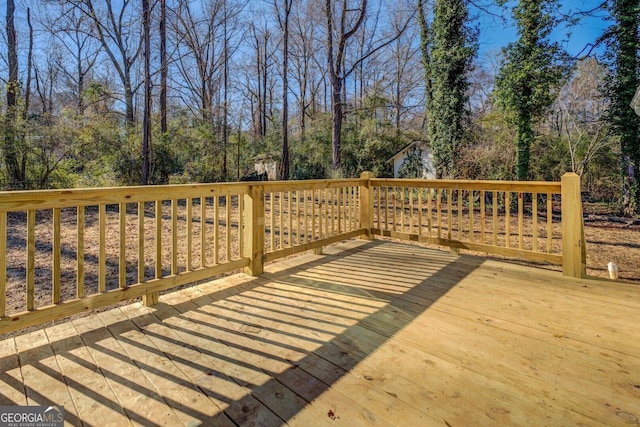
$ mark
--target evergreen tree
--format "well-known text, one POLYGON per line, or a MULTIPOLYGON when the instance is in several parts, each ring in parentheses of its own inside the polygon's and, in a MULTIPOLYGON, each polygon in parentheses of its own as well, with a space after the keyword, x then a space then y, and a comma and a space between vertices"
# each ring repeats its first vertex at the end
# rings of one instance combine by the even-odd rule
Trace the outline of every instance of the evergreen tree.
MULTIPOLYGON (((427 107, 428 128, 430 143, 433 150, 437 177, 456 177, 456 156, 464 135, 465 107, 467 99, 468 75, 472 60, 476 52, 476 37, 468 26, 468 12, 465 0, 437 0, 434 9, 434 19, 430 30, 432 46, 429 58, 430 62, 427 74, 431 76, 430 103, 427 107)), ((423 26, 423 32, 428 32, 427 28, 423 26)), ((423 48, 423 61, 426 56, 423 48)))
POLYGON ((496 80, 496 93, 498 103, 508 116, 509 122, 517 128, 516 145, 516 176, 519 181, 529 179, 530 148, 535 138, 534 126, 540 121, 555 99, 554 90, 561 82, 565 69, 562 62, 565 55, 558 44, 549 41, 549 36, 557 22, 552 13, 559 7, 557 0, 521 0, 513 9, 513 18, 517 25, 519 37, 517 41, 508 44, 502 51, 504 57, 496 80))
POLYGON ((640 37, 638 28, 640 24, 640 0, 612 0, 609 6, 614 23, 609 30, 610 36, 607 45, 611 71, 606 87, 607 94, 611 100, 608 119, 612 126, 613 132, 620 136, 623 185, 623 209, 625 215, 630 216, 640 212, 640 185, 638 181, 640 177, 640 119, 630 106, 634 94, 640 83, 640 61, 638 54, 640 47, 640 37))

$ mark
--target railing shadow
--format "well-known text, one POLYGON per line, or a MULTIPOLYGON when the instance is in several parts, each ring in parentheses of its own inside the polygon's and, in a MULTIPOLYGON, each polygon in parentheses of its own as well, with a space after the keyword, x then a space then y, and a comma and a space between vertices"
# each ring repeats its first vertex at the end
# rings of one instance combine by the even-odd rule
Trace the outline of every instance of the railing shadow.
MULTIPOLYGON (((129 419, 144 425, 155 425, 144 412, 122 404, 110 394, 94 388, 66 371, 62 378, 44 362, 53 354, 88 371, 99 372, 109 383, 145 398, 150 405, 169 405, 183 422, 186 416, 203 425, 250 425, 260 419, 260 425, 281 425, 291 419, 409 324, 482 264, 483 258, 467 256, 453 257, 445 253, 394 243, 374 241, 300 264, 293 258, 283 270, 272 269, 261 277, 246 280, 227 288, 203 285, 192 288, 190 299, 173 300, 170 293, 165 301, 150 309, 140 307, 127 318, 54 342, 50 352, 38 347, 24 354, 0 357, 0 381, 14 392, 28 394, 41 405, 58 404, 30 389, 7 372, 24 367, 24 361, 52 381, 63 381, 68 388, 117 412, 124 412, 129 419), (206 396, 208 404, 218 407, 213 412, 202 403, 189 405, 180 397, 194 394, 206 396), (132 366, 145 374, 137 378, 128 377, 116 367, 132 366), (93 358, 81 357, 75 350, 85 345, 93 358), (110 360, 113 366, 103 364, 100 360, 110 360)), ((97 421, 67 411, 67 419, 71 424, 98 425, 97 421)), ((0 405, 16 404, 4 390, 0 387, 0 405)), ((319 407, 320 416, 330 417, 332 408, 319 407)), ((365 407, 366 417, 377 417, 365 407)))

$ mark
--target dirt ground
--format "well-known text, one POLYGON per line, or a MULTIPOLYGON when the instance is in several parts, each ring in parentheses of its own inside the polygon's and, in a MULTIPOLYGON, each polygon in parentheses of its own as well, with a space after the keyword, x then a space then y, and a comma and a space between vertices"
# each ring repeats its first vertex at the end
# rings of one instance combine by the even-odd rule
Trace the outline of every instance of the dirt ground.
POLYGON ((587 271, 588 275, 599 277, 608 277, 607 264, 613 261, 618 267, 620 280, 630 281, 640 284, 640 221, 613 221, 598 217, 586 217, 585 222, 585 236, 587 243, 587 271))

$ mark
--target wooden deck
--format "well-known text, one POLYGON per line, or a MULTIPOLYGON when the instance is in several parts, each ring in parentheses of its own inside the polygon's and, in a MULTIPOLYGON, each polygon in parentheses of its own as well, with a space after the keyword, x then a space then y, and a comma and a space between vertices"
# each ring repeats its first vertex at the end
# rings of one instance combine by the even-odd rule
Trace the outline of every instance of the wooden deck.
POLYGON ((424 426, 519 425, 526 426, 579 425, 629 425, 640 420, 640 286, 601 281, 570 279, 554 272, 470 256, 458 256, 419 247, 381 241, 348 241, 325 249, 325 256, 308 254, 267 265, 265 274, 257 278, 237 275, 165 295, 153 308, 132 304, 0 341, 0 405, 64 404, 68 424, 91 426, 155 425, 216 426, 424 426))

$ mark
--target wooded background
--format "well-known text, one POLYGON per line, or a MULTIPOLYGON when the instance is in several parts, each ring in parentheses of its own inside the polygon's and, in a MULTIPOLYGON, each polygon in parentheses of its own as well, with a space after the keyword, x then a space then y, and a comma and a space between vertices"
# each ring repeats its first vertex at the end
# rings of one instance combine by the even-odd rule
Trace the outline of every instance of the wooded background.
MULTIPOLYGON (((413 140, 428 141, 434 153, 438 178, 558 180, 566 170, 581 174, 586 200, 605 202, 626 215, 637 215, 640 204, 640 121, 629 105, 640 82, 639 0, 608 0, 586 10, 575 9, 559 14, 559 1, 526 0, 492 3, 457 0, 370 1, 364 0, 200 0, 56 0, 7 0, 0 55, 2 156, 0 187, 10 189, 227 181, 238 180, 251 172, 256 155, 277 159, 283 179, 352 177, 367 169, 382 177, 392 173, 391 156, 413 140), (569 55, 552 33, 559 25, 574 29, 586 17, 605 19, 609 27, 576 56, 569 55), (491 57, 478 59, 479 21, 489 16, 500 25, 516 27, 517 38, 491 57)), ((404 176, 416 175, 415 168, 405 167, 404 176)))

